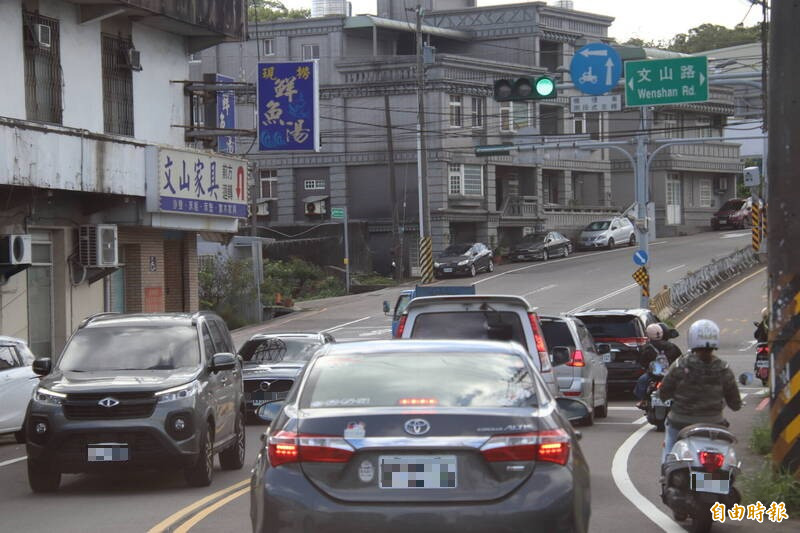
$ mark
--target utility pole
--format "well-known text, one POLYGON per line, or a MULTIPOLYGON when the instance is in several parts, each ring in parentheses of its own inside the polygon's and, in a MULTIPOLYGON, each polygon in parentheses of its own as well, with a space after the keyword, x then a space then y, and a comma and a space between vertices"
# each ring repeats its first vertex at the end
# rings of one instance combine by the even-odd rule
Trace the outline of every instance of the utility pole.
POLYGON ((399 208, 397 200, 396 187, 396 176, 394 160, 394 148, 389 94, 384 94, 385 117, 387 136, 390 200, 392 208, 392 256, 395 264, 394 269, 394 278, 398 281, 402 279, 404 273, 401 240, 402 236, 399 230, 399 208))
MULTIPOLYGON (((649 190, 648 139, 647 131, 649 126, 648 121, 649 107, 640 107, 640 131, 636 138, 636 151, 634 172, 636 184, 637 222, 636 226, 639 249, 644 252, 646 257, 649 251, 649 221, 647 217, 647 205, 649 201, 648 194, 649 190)), ((649 282, 641 287, 640 298, 640 308, 649 308, 649 282)))
POLYGON ((427 151, 425 129, 424 92, 425 88, 424 77, 423 50, 422 20, 423 12, 422 7, 418 4, 415 9, 416 19, 416 59, 418 114, 417 137, 418 169, 419 219, 419 233, 420 237, 419 250, 419 263, 423 283, 433 283, 433 261, 431 235, 428 191, 427 176, 427 151))
POLYGON ((800 103, 794 89, 800 85, 800 65, 796 57, 796 33, 800 23, 800 2, 772 2, 770 37, 770 70, 768 79, 769 123, 769 183, 767 208, 770 227, 767 235, 769 283, 772 303, 769 325, 769 340, 772 363, 772 384, 771 413, 773 446, 772 453, 773 462, 800 476, 800 433, 796 430, 800 422, 800 310, 800 249, 797 245, 797 237, 800 233, 800 159, 800 103))
POLYGON ((251 218, 250 222, 251 236, 255 237, 258 236, 257 224, 258 218, 258 209, 257 194, 260 183, 258 176, 258 170, 255 163, 248 165, 251 177, 250 182, 251 183, 250 190, 250 198, 251 218))

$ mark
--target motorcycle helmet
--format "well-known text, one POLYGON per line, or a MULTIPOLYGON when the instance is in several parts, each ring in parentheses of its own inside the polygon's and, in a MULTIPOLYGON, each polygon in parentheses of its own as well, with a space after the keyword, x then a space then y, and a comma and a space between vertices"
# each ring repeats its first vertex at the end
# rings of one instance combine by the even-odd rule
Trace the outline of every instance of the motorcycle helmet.
POLYGON ((646 333, 647 336, 650 341, 658 341, 663 339, 664 335, 664 331, 662 327, 658 324, 652 324, 646 327, 646 333))
POLYGON ((769 315, 768 309, 769 308, 765 307, 761 310, 761 316, 763 320, 767 320, 767 319, 769 315))
POLYGON ((719 348, 720 331, 718 326, 712 320, 702 319, 693 323, 690 327, 688 333, 688 347, 690 351, 698 348, 715 349, 719 348))

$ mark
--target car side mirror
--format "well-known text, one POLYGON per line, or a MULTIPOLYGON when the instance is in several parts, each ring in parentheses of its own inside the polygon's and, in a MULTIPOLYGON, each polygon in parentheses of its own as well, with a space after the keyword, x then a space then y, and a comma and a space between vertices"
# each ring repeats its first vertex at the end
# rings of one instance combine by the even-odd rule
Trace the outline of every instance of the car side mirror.
POLYGON ((618 227, 616 226, 612 226, 611 229, 613 231, 618 229, 618 227))
POLYGON ((38 358, 33 361, 32 365, 32 369, 35 374, 42 376, 44 376, 50 373, 52 369, 52 362, 50 358, 38 358))
POLYGON ((263 421, 269 424, 276 419, 282 408, 285 402, 284 400, 278 400, 262 404, 256 411, 256 415, 263 421))
POLYGON ((388 301, 384 300, 382 305, 383 313, 386 315, 388 315, 390 311, 390 305, 388 301))
POLYGON ((212 358, 211 365, 211 370, 214 372, 233 370, 236 368, 236 359, 233 353, 224 352, 215 354, 212 358))
POLYGON ((609 344, 605 343, 601 343, 596 345, 596 349, 598 354, 602 355, 603 354, 609 353, 611 352, 611 348, 609 344))
POLYGON ((558 366, 566 364, 570 360, 571 354, 570 348, 563 346, 558 346, 551 349, 551 364, 554 366, 558 366))
POLYGON ((587 422, 590 415, 589 407, 583 402, 577 399, 564 397, 558 397, 556 400, 558 406, 563 415, 573 424, 587 422))

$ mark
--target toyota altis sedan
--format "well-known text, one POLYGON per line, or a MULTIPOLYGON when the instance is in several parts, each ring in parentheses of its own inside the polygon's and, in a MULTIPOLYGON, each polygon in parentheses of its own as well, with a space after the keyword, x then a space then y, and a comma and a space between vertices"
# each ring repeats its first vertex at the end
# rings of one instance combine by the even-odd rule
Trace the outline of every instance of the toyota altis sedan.
POLYGON ((553 399, 522 348, 514 344, 485 341, 415 341, 411 340, 329 344, 316 353, 281 408, 278 402, 260 407, 259 415, 271 422, 251 477, 251 519, 254 532, 312 531, 319 533, 363 531, 396 532, 548 532, 587 531, 590 514, 589 469, 565 413, 572 412, 570 419, 589 413, 579 401, 567 398, 553 399))

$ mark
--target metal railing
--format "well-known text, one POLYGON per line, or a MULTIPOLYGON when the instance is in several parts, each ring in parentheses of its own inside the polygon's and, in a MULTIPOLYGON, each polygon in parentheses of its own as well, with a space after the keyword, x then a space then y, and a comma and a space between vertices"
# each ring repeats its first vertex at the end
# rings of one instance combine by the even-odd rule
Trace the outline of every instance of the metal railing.
POLYGON ((535 197, 521 196, 510 196, 505 198, 501 211, 503 217, 537 218, 539 216, 538 203, 538 199, 535 197))

